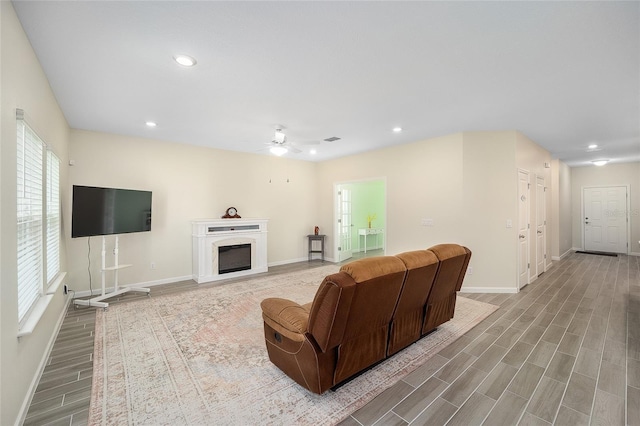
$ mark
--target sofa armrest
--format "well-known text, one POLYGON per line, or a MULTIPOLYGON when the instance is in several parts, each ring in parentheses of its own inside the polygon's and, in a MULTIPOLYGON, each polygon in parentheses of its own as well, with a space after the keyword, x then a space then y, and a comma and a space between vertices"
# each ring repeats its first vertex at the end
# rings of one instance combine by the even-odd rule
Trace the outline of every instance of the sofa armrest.
POLYGON ((279 298, 268 298, 261 301, 262 315, 264 320, 275 330, 288 337, 294 340, 300 340, 307 330, 309 312, 308 308, 290 300, 279 298))

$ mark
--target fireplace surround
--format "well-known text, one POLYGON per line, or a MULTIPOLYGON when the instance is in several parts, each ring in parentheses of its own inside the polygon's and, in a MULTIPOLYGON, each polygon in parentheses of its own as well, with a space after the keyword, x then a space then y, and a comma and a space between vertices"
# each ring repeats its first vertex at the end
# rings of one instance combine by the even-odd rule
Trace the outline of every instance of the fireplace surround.
POLYGON ((198 283, 208 282, 254 274, 267 271, 267 219, 222 219, 196 220, 192 221, 192 269, 193 279, 198 283), (244 247, 240 256, 231 259, 231 265, 225 263, 230 261, 226 258, 230 250, 239 249, 238 247, 244 247))

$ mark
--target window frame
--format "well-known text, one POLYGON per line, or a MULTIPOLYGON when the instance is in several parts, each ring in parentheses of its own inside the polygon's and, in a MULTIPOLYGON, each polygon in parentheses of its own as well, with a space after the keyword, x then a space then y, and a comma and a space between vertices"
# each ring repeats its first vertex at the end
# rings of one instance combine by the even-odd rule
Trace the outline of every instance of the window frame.
POLYGON ((17 269, 16 273, 19 337, 32 331, 61 282, 66 275, 61 269, 62 240, 60 182, 60 159, 51 148, 41 138, 25 117, 24 111, 16 109, 16 142, 17 146, 16 159, 17 174, 16 189, 16 229, 17 269))

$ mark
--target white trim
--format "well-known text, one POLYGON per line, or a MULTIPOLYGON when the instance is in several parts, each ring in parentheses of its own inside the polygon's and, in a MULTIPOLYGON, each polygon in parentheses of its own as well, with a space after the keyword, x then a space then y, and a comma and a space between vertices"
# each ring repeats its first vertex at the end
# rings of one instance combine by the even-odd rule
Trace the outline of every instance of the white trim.
POLYGON ((44 352, 39 365, 31 382, 25 398, 20 408, 15 425, 18 426, 23 424, 25 420, 35 392, 48 361, 49 357, 67 313, 71 299, 70 297, 67 297, 64 307, 61 311, 54 331, 51 335, 45 351, 44 352))
POLYGON ((40 296, 26 316, 25 320, 19 328, 18 330, 17 337, 20 338, 32 334, 40 320, 44 314, 53 298, 56 291, 66 276, 66 272, 60 272, 53 283, 49 287, 46 294, 40 296))
POLYGON ((633 256, 640 256, 640 252, 631 252, 630 255, 633 256))
POLYGON ((572 252, 576 250, 577 249, 571 248, 573 249, 568 249, 568 250, 558 257, 559 256, 551 256, 552 260, 556 261, 560 261, 561 260, 565 257, 572 253, 572 252))
MULTIPOLYGON (((310 262, 307 257, 301 257, 303 258, 292 259, 281 261, 272 262, 268 264, 268 267, 279 266, 284 265, 301 262, 310 262)), ((327 263, 335 263, 335 259, 331 258, 329 258, 325 256, 324 262, 327 263)), ((311 260, 314 261, 318 261, 321 259, 319 258, 315 258, 311 260)))
POLYGON ((519 292, 517 288, 497 287, 465 287, 463 286, 460 291, 462 293, 503 293, 514 294, 519 292))
POLYGON ((39 297, 31 309, 27 314, 26 319, 22 325, 18 330, 17 337, 20 338, 31 334, 34 330, 39 321, 43 315, 54 296, 53 294, 47 294, 39 297))
MULTIPOLYGON (((308 261, 308 257, 301 257, 301 258, 285 260, 283 261, 270 262, 268 263, 268 267, 284 265, 293 263, 304 262, 308 261)), ((325 263, 327 261, 326 257, 325 259, 325 263)), ((315 260, 320 260, 318 259, 312 259, 315 260)))
POLYGON ((47 295, 55 294, 55 293, 66 276, 67 272, 60 272, 49 286, 46 292, 47 295))

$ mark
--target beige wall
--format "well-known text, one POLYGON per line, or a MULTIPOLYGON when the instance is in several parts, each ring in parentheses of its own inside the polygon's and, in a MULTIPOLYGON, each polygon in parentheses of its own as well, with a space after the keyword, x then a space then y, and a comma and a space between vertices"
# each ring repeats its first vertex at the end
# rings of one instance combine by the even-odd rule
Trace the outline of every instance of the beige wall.
MULTIPOLYGON (((10 2, 3 0, 0 4, 0 73, 1 77, 0 114, 0 194, 1 199, 0 222, 0 296, 0 425, 12 425, 18 421, 24 402, 28 402, 32 386, 38 378, 44 357, 56 332, 56 326, 64 310, 66 301, 61 286, 53 298, 33 334, 18 339, 16 265, 16 118, 16 107, 24 110, 30 124, 59 157, 63 165, 68 161, 68 126, 10 2)), ((69 196, 66 186, 67 178, 66 168, 61 166, 62 201, 68 200, 69 196)), ((62 247, 62 271, 66 269, 66 250, 62 247)))
POLYGON ((462 209, 462 135, 458 134, 415 143, 378 150, 325 162, 318 164, 317 192, 319 199, 319 213, 320 227, 327 230, 328 238, 328 257, 335 259, 334 199, 334 184, 371 179, 386 178, 387 208, 386 252, 392 254, 419 248, 426 248, 447 239, 454 241, 458 240, 461 234, 454 229, 462 209), (434 227, 420 226, 422 217, 433 219, 434 227))
MULTIPOLYGON (((316 163, 263 155, 240 153, 161 141, 76 130, 72 130, 70 142, 70 155, 76 165, 69 167, 68 191, 75 185, 101 186, 152 191, 152 232, 127 234, 120 236, 120 262, 134 265, 120 272, 120 283, 125 284, 157 284, 191 277, 191 220, 205 218, 219 218, 229 206, 235 206, 243 217, 268 218, 268 261, 270 265, 307 259, 307 236, 318 222, 316 189, 315 183, 316 163), (150 269, 153 261, 157 269, 150 269)), ((88 291, 89 277, 87 270, 88 238, 70 238, 71 214, 65 216, 66 239, 70 258, 69 283, 74 291, 88 291)), ((92 286, 94 290, 100 287, 100 255, 101 237, 91 237, 91 256, 92 286)), ((65 205, 66 212, 71 212, 71 199, 65 205)), ((113 245, 113 236, 107 239, 108 248, 113 245)), ((113 282, 109 275, 107 287, 113 282)), ((109 255, 106 262, 113 262, 109 255)))
POLYGON ((516 157, 515 132, 464 132, 463 174, 464 178, 463 205, 463 213, 460 219, 460 225, 464 231, 460 238, 473 252, 471 263, 472 273, 466 276, 463 287, 468 290, 475 287, 489 289, 493 291, 515 291, 517 279, 517 258, 516 253, 517 229, 506 227, 507 219, 517 224, 517 210, 516 157))
POLYGON ((631 235, 629 245, 631 253, 640 255, 640 246, 638 242, 640 238, 640 162, 633 163, 609 164, 601 167, 593 166, 577 167, 571 169, 572 240, 573 248, 583 249, 582 193, 584 186, 600 186, 629 185, 630 207, 630 230, 631 235))
POLYGON ((554 260, 558 260, 563 256, 570 252, 572 245, 571 202, 571 168, 564 163, 558 160, 552 160, 551 175, 552 173, 552 210, 551 214, 552 220, 551 225, 553 238, 552 240, 551 255, 554 260))
POLYGON ((387 181, 387 254, 422 248, 445 242, 455 242, 466 245, 473 251, 471 263, 472 271, 465 279, 464 288, 470 291, 515 291, 517 282, 516 229, 506 227, 507 219, 517 223, 517 165, 545 174, 543 161, 550 156, 516 131, 501 132, 466 132, 324 162, 318 165, 318 186, 321 227, 329 230, 331 257, 335 257, 335 232, 332 221, 334 217, 334 184, 384 176, 387 181), (433 227, 420 226, 423 218, 433 219, 433 227), (542 170, 535 168, 539 162, 542 170))

